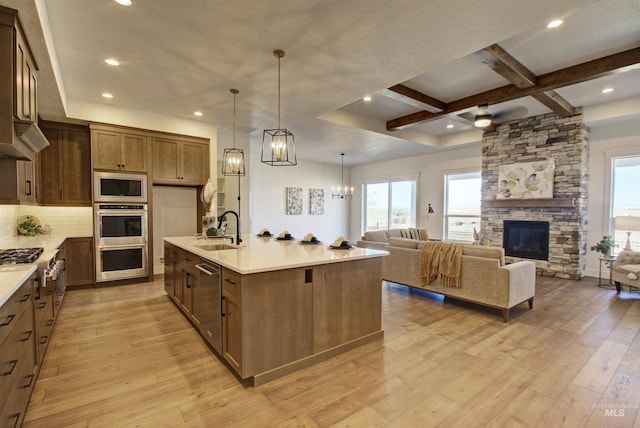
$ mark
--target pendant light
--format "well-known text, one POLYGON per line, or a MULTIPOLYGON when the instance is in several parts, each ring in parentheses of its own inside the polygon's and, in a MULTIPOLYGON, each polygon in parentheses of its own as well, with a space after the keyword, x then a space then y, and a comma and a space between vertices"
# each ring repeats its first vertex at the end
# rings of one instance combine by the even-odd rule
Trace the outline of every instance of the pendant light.
POLYGON ((341 185, 336 188, 332 186, 332 199, 336 198, 343 199, 351 199, 353 195, 354 188, 344 185, 344 153, 341 153, 341 185))
POLYGON ((273 55, 278 58, 278 102, 277 129, 268 129, 263 131, 261 162, 273 166, 293 166, 297 165, 294 137, 292 133, 286 129, 280 128, 280 60, 285 54, 283 50, 278 49, 273 51, 273 55))
POLYGON ((224 149, 222 174, 226 176, 245 176, 244 154, 242 149, 236 149, 236 95, 240 92, 236 89, 230 89, 230 92, 234 95, 233 114, 233 148, 228 148, 224 149))

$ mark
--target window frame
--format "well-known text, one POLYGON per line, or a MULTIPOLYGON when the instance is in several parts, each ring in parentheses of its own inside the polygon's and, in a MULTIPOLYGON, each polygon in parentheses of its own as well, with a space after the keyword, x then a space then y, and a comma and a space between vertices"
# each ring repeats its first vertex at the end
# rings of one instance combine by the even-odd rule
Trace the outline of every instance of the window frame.
MULTIPOLYGON (((481 222, 481 211, 482 189, 482 169, 469 169, 467 170, 460 170, 445 172, 444 175, 444 193, 443 214, 442 218, 443 224, 443 235, 445 240, 468 242, 474 242, 473 236, 472 234, 470 240, 456 238, 455 239, 449 237, 449 217, 478 219, 478 226, 481 222), (478 213, 477 215, 461 214, 450 213, 449 200, 450 184, 449 184, 451 176, 466 176, 469 178, 476 178, 480 180, 480 185, 478 213)), ((458 178, 461 179, 465 179, 462 177, 458 178)), ((479 232, 481 230, 475 229, 479 232)))
MULTIPOLYGON (((393 229, 392 215, 393 183, 404 182, 412 182, 411 199, 412 205, 410 209, 410 227, 416 227, 418 219, 418 209, 419 203, 418 199, 419 191, 419 177, 413 176, 408 177, 404 176, 398 177, 381 179, 365 181, 362 185, 362 222, 361 233, 363 234, 368 231, 368 209, 367 205, 368 189, 368 185, 382 184, 386 183, 388 188, 387 201, 387 229, 393 229)), ((378 230, 386 230, 384 229, 375 229, 378 230)))

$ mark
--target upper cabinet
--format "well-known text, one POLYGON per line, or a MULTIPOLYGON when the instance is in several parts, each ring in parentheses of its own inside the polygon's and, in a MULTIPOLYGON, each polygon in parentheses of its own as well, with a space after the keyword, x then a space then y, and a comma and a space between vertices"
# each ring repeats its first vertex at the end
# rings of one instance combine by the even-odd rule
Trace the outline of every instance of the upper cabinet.
POLYGON ((91 206, 91 155, 90 132, 88 126, 84 126, 50 122, 41 122, 40 126, 50 143, 50 146, 39 153, 39 169, 40 187, 39 202, 43 205, 70 206, 91 206))
POLYGON ((165 136, 161 137, 154 137, 152 141, 153 161, 153 182, 159 184, 196 185, 205 185, 209 172, 209 145, 207 140, 182 137, 165 136))
POLYGON ((6 7, 0 6, 0 67, 0 154, 9 158, 21 160, 34 161, 37 153, 49 145, 48 141, 37 125, 38 116, 37 83, 37 65, 21 26, 17 11, 6 7))
POLYGON ((148 137, 143 133, 137 133, 134 129, 110 126, 99 124, 91 124, 92 165, 94 169, 120 171, 125 172, 147 172, 148 168, 148 150, 147 141, 148 137))
POLYGON ((28 47, 20 31, 16 31, 16 36, 16 91, 15 114, 17 118, 30 121, 37 121, 38 116, 37 105, 37 87, 36 66, 29 52, 28 47))

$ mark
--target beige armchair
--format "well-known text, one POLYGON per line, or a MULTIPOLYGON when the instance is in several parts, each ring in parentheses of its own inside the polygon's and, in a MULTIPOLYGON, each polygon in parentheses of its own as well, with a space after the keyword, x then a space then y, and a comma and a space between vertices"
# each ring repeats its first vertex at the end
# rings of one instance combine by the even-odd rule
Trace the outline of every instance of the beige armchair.
POLYGON ((640 251, 632 251, 624 250, 619 253, 612 267, 612 278, 616 286, 617 293, 620 293, 622 284, 626 284, 630 286, 640 288, 640 251))

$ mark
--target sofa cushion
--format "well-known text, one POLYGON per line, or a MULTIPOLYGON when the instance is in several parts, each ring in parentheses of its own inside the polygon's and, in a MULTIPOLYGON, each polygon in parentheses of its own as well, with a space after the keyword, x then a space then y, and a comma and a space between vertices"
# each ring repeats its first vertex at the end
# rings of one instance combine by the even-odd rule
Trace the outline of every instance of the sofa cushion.
POLYGON ((391 229, 386 231, 386 234, 388 238, 395 237, 402 237, 402 230, 398 229, 391 229))
POLYGON ((505 266, 504 253, 504 249, 499 247, 494 247, 474 245, 465 245, 463 249, 463 255, 478 257, 495 259, 499 260, 501 266, 505 266))
POLYGON ((388 239, 386 231, 382 230, 377 230, 379 231, 369 231, 365 232, 364 237, 366 241, 381 242, 388 242, 388 239))
POLYGON ((417 249, 419 241, 407 238, 397 237, 393 237, 389 238, 389 245, 391 246, 400 247, 404 248, 417 249))
POLYGON ((620 265, 615 268, 626 273, 632 273, 636 274, 640 273, 640 265, 638 264, 627 264, 623 265, 620 265))

